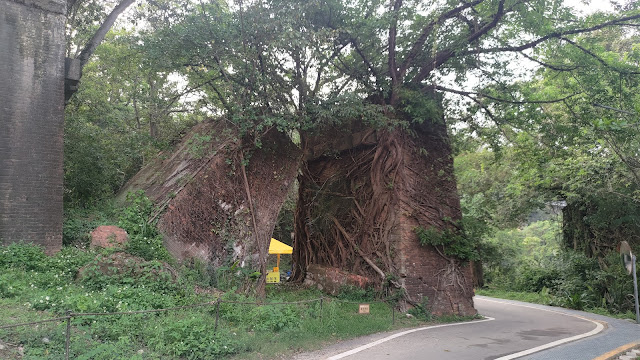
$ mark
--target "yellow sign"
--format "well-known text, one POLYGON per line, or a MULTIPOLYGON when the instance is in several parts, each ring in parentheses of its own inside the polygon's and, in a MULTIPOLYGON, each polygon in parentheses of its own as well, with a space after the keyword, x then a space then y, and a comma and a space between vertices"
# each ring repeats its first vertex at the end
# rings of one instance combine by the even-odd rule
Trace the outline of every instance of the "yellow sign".
POLYGON ((359 314, 368 314, 370 313, 370 309, 369 304, 359 304, 359 314))
POLYGON ((281 242, 273 238, 271 238, 270 244, 268 252, 270 254, 292 254, 293 249, 292 247, 281 242))
POLYGON ((280 283, 280 273, 278 272, 270 271, 272 272, 268 272, 266 278, 266 283, 280 283))

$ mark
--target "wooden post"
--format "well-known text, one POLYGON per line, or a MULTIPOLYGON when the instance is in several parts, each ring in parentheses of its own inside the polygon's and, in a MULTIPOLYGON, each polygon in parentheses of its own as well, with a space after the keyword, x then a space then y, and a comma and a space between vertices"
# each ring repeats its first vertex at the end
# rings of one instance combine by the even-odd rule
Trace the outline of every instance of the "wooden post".
POLYGON ((66 327, 66 331, 65 352, 65 360, 69 360, 70 352, 70 342, 71 322, 70 324, 71 316, 71 311, 69 310, 67 312, 66 327))
POLYGON ((640 313, 639 309, 638 292, 637 280, 636 267, 636 256, 632 254, 632 267, 634 291, 635 308, 636 318, 636 323, 640 324, 640 313))
POLYGON ((214 333, 217 332, 218 325, 219 319, 219 312, 220 298, 218 298, 216 302, 216 315, 215 322, 214 333))
POLYGON ((392 304, 392 324, 395 325, 395 306, 396 305, 392 304))

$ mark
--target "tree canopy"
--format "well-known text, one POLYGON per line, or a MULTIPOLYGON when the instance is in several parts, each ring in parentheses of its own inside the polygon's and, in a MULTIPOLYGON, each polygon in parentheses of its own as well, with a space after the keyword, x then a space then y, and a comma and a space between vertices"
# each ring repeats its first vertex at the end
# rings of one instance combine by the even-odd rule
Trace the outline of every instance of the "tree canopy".
MULTIPOLYGON (((594 13, 583 17, 560 1, 533 0, 417 1, 382 1, 296 0, 179 2, 167 0, 140 4, 132 17, 133 31, 117 30, 88 63, 86 79, 74 107, 68 110, 68 126, 81 117, 79 130, 89 124, 97 129, 108 129, 107 112, 126 133, 145 131, 154 147, 126 145, 139 160, 112 169, 110 188, 116 188, 143 160, 142 152, 158 149, 158 138, 170 143, 185 125, 209 115, 220 115, 259 145, 262 134, 275 127, 282 131, 306 131, 357 119, 375 127, 395 127, 447 117, 456 151, 474 151, 479 147, 490 147, 498 157, 506 145, 514 149, 506 158, 521 180, 518 195, 545 188, 550 197, 569 198, 614 188, 621 198, 632 198, 638 182, 636 144, 638 52, 636 30, 640 16, 637 3, 631 2, 608 13, 594 13), (600 174, 600 180, 586 173, 600 174)), ((108 10, 101 2, 75 4, 73 43, 83 44, 108 10)), ((79 161, 69 161, 68 172, 79 161)), ((69 128, 69 139, 78 134, 69 128)))

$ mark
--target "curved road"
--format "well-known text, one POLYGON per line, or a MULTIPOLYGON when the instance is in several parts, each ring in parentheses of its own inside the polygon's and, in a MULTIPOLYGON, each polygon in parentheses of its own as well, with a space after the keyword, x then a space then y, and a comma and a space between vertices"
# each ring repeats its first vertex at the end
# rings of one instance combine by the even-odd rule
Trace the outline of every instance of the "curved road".
POLYGON ((365 360, 436 359, 441 360, 520 359, 591 359, 628 342, 640 339, 640 327, 623 320, 618 320, 590 314, 563 309, 512 301, 476 296, 474 300, 479 313, 488 319, 464 323, 448 324, 374 335, 341 343, 318 352, 298 355, 295 359, 365 360))

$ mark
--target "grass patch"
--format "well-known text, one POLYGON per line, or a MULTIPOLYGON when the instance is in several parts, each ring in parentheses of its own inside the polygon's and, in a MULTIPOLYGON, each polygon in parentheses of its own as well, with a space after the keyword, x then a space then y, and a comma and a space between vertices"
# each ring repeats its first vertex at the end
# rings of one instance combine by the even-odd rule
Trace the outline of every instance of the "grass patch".
POLYGON ((513 291, 494 289, 476 289, 474 294, 479 295, 493 297, 497 298, 515 300, 532 303, 547 305, 552 305, 550 295, 541 293, 533 292, 525 292, 513 291))
MULTIPOLYGON (((554 297, 546 292, 523 292, 494 289, 476 289, 475 291, 476 295, 488 296, 503 299, 515 300, 520 301, 538 304, 555 306, 557 305, 554 297)), ((596 307, 586 307, 583 311, 619 319, 630 319, 635 320, 635 314, 630 311, 622 313, 613 313, 604 308, 596 307)))
MULTIPOLYGON (((98 264, 96 259, 107 259, 114 251, 95 251, 66 248, 52 257, 45 256, 41 248, 29 245, 11 245, 0 249, 0 325, 23 323, 63 316, 69 311, 76 313, 103 313, 172 308, 210 302, 207 306, 146 314, 73 317, 71 324, 70 356, 76 359, 222 359, 226 358, 263 359, 317 349, 336 341, 379 332, 429 324, 397 313, 393 324, 393 309, 388 303, 377 301, 371 291, 348 291, 337 297, 327 297, 317 290, 286 284, 268 286, 266 299, 256 299, 243 287, 232 286, 225 292, 205 286, 213 281, 216 271, 196 263, 191 267, 181 266, 177 280, 163 275, 164 267, 158 260, 136 260, 135 266, 118 268, 98 264), (358 302, 370 303, 370 314, 358 314, 358 302), (301 302, 322 297, 323 301, 301 302), (217 313, 215 303, 219 298, 221 302, 217 313), (80 268, 84 268, 82 277, 77 276, 80 268), (279 304, 284 302, 300 302, 293 304, 279 304)), ((48 323, 0 330, 0 341, 5 347, 0 358, 18 358, 18 352, 24 352, 23 359, 64 359, 66 321, 48 323)), ((445 322, 469 320, 465 318, 443 318, 445 322)), ((244 278, 239 283, 253 281, 244 278)))

